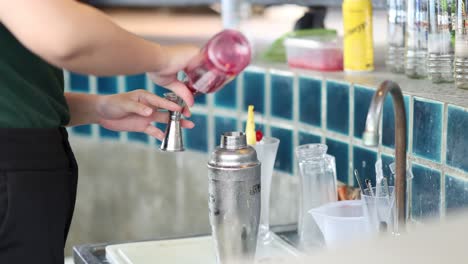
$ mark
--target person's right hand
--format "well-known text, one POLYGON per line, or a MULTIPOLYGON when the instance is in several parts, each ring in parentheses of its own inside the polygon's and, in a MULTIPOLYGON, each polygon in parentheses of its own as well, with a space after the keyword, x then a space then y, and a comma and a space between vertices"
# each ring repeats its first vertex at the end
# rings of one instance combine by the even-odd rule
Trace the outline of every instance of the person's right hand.
MULTIPOLYGON (((189 107, 193 106, 194 102, 194 98, 192 93, 185 84, 177 79, 178 72, 185 69, 192 58, 196 56, 199 52, 199 48, 191 45, 175 45, 173 46, 162 46, 165 57, 163 64, 160 71, 148 73, 148 75, 153 82, 172 91, 182 98, 186 105, 189 107)), ((185 108, 184 113, 185 116, 189 115, 188 108, 185 108)))

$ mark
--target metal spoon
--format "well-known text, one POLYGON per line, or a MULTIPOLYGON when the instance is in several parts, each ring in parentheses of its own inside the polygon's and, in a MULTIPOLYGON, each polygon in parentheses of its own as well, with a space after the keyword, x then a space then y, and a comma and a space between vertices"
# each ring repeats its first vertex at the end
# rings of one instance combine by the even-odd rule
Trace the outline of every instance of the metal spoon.
POLYGON ((355 168, 354 173, 355 177, 357 181, 359 187, 362 194, 364 194, 364 189, 362 187, 361 182, 359 176, 358 170, 356 169, 355 168))
POLYGON ((372 184, 370 180, 368 179, 365 180, 366 185, 369 190, 369 192, 371 196, 371 197, 375 197, 375 196, 374 192, 372 188, 372 184))

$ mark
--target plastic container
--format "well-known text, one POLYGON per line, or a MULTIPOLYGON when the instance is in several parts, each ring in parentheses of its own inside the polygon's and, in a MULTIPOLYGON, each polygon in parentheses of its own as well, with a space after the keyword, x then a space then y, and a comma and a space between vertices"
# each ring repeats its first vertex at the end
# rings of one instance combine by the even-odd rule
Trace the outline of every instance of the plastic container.
POLYGON ((329 203, 317 208, 312 209, 309 212, 313 217, 318 225, 324 237, 327 247, 331 247, 347 243, 351 241, 368 237, 370 235, 370 231, 368 218, 364 215, 363 204, 361 200, 353 200, 349 201, 342 201, 329 203))
POLYGON ((339 42, 336 36, 330 35, 326 35, 324 36, 318 36, 299 38, 290 37, 285 39, 284 43, 286 50, 288 66, 295 68, 300 68, 318 71, 343 71, 343 57, 342 46, 339 42))

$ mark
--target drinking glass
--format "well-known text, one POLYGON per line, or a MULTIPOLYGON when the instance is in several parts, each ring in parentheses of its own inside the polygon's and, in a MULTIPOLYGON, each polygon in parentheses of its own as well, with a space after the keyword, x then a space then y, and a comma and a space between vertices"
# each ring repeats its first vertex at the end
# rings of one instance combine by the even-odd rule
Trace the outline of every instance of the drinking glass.
POLYGON ((257 153, 257 157, 261 164, 261 209, 259 229, 259 239, 264 241, 268 241, 271 237, 271 233, 269 230, 269 221, 270 197, 272 177, 277 152, 280 141, 279 139, 272 137, 263 137, 263 139, 254 146, 257 153))
POLYGON ((300 190, 298 228, 298 233, 301 246, 304 249, 323 246, 323 236, 315 221, 308 212, 310 210, 328 203, 337 201, 337 187, 335 158, 327 153, 327 146, 324 144, 308 144, 296 147, 296 155, 298 160, 300 181, 300 190))

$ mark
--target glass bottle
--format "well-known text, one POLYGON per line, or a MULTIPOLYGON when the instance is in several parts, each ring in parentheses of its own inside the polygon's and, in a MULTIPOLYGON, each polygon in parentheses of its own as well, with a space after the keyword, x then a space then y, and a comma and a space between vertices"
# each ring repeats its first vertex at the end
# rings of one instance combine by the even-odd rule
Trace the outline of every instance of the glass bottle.
POLYGON ((335 158, 327 153, 327 146, 323 144, 305 144, 297 147, 295 152, 298 160, 300 181, 300 190, 298 228, 298 233, 302 249, 306 249, 323 246, 323 237, 319 228, 313 219, 311 214, 309 214, 309 210, 331 202, 337 201, 336 172, 335 158))
POLYGON ((184 71, 186 75, 186 84, 193 93, 213 93, 220 89, 248 66, 251 60, 251 47, 246 37, 238 31, 229 29, 222 31, 210 39, 197 56, 192 59, 184 71))
POLYGON ((468 22, 466 0, 458 0, 456 7, 455 44, 455 82, 457 87, 463 89, 468 89, 468 29, 467 31, 468 22))
POLYGON ((347 72, 365 72, 374 70, 374 54, 373 35, 372 0, 343 0, 342 6, 343 22, 344 35, 343 44, 343 69, 347 72))
POLYGON ((388 70, 395 73, 405 73, 405 42, 406 20, 406 8, 404 0, 387 0, 388 15, 387 19, 388 23, 388 43, 387 58, 386 65, 388 70))
POLYGON ((453 0, 429 0, 429 23, 428 46, 428 55, 427 64, 428 76, 434 83, 453 82, 454 78, 453 64, 454 60, 454 52, 455 32, 452 26, 452 8, 455 8, 453 0))
POLYGON ((428 0, 407 0, 407 20, 406 27, 405 50, 405 72, 408 77, 413 78, 423 78, 427 77, 427 45, 428 23, 428 0))

